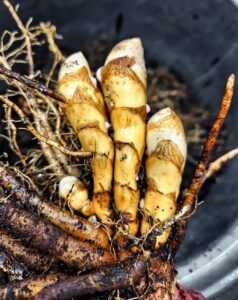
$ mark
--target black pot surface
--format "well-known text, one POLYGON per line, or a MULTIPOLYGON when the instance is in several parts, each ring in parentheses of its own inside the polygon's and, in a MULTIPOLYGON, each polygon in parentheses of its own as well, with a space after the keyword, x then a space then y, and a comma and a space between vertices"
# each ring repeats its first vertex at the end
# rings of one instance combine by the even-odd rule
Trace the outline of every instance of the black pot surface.
MULTIPOLYGON (((152 1, 140 0, 134 1, 122 0, 118 1, 108 0, 26 0, 20 2, 20 16, 25 20, 30 16, 34 17, 35 21, 50 21, 57 26, 59 32, 65 37, 59 42, 59 46, 67 53, 87 49, 93 39, 101 35, 108 34, 112 36, 114 43, 122 39, 138 35, 142 40, 145 49, 146 61, 152 64, 163 66, 175 73, 188 87, 191 99, 204 105, 213 112, 218 110, 219 104, 224 90, 225 82, 229 74, 234 73, 238 76, 238 11, 232 2, 224 0, 202 0, 198 1, 182 0, 156 0, 152 1)), ((188 288, 197 288, 209 299, 238 299, 238 219, 238 157, 226 166, 209 189, 197 211, 189 223, 185 240, 177 256, 178 281, 188 288)), ((235 95, 230 112, 225 124, 228 135, 227 145, 230 150, 238 146, 238 103, 235 95)), ((11 20, 5 8, 1 3, 0 8, 0 31, 7 29, 13 29, 15 25, 11 20)))

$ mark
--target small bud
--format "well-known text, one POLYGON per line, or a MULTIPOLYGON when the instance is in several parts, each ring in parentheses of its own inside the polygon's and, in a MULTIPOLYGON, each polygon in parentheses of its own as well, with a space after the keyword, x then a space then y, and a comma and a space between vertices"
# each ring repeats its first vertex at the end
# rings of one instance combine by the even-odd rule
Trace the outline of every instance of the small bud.
POLYGON ((105 125, 108 130, 111 126, 111 123, 107 122, 105 122, 105 125))
POLYGON ((143 209, 144 207, 144 198, 142 198, 139 203, 140 208, 143 209))
POLYGON ((148 114, 151 110, 151 109, 150 105, 146 104, 146 111, 148 114))
POLYGON ((86 215, 91 215, 92 213, 91 201, 88 198, 88 192, 86 188, 82 182, 76 177, 72 176, 67 176, 63 178, 62 178, 59 184, 59 196, 68 202, 68 205, 75 210, 81 212, 86 215))
POLYGON ((101 74, 102 67, 100 67, 96 72, 96 77, 99 82, 101 82, 102 79, 101 74))
POLYGON ((72 191, 72 190, 74 186, 78 181, 78 178, 74 176, 66 176, 61 179, 59 185, 59 196, 64 199, 67 199, 72 191))

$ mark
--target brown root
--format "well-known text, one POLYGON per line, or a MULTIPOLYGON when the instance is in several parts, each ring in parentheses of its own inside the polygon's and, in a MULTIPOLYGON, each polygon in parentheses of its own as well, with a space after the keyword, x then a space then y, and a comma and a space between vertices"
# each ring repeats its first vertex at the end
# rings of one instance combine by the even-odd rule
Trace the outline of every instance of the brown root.
POLYGON ((176 272, 175 270, 174 263, 171 261, 167 262, 163 262, 160 258, 156 257, 149 260, 148 265, 148 274, 150 285, 148 289, 146 294, 143 299, 148 300, 160 299, 167 300, 174 299, 174 292, 176 280, 175 279, 176 272))
POLYGON ((146 270, 146 262, 142 260, 133 260, 124 266, 120 264, 107 268, 102 271, 75 277, 68 279, 60 281, 57 283, 52 285, 45 289, 38 295, 31 300, 63 300, 72 299, 73 297, 77 297, 115 289, 124 288, 130 287, 139 281, 141 277, 145 274, 146 270))
POLYGON ((113 256, 109 251, 97 246, 76 239, 68 235, 36 214, 22 210, 9 203, 0 203, 0 212, 2 223, 13 233, 21 239, 30 240, 32 246, 43 251, 47 251, 52 255, 66 263, 70 267, 81 270, 88 268, 98 268, 104 265, 112 264, 115 262, 113 256))
POLYGON ((205 177, 209 159, 214 148, 218 135, 220 131, 229 109, 232 100, 233 94, 235 76, 231 74, 227 81, 224 95, 221 103, 220 110, 213 124, 204 147, 203 151, 202 156, 194 173, 192 181, 189 187, 185 198, 183 203, 183 207, 188 206, 192 208, 194 204, 197 195, 203 183, 205 177))
POLYGON ((59 281, 65 279, 69 277, 68 275, 60 274, 48 274, 50 275, 45 275, 37 276, 27 279, 18 281, 14 281, 0 287, 0 299, 3 300, 9 300, 9 299, 13 300, 28 299, 33 297, 39 293, 40 291, 46 287, 59 281))
POLYGON ((37 250, 29 248, 27 248, 16 239, 3 229, 0 229, 0 249, 1 249, 11 257, 13 257, 16 261, 30 269, 38 272, 40 271, 44 271, 48 270, 50 265, 51 265, 54 260, 53 258, 48 256, 39 254, 37 250))
POLYGON ((238 155, 238 148, 234 149, 221 156, 209 165, 205 178, 206 179, 207 179, 212 176, 221 169, 224 164, 238 155))
POLYGON ((48 88, 47 87, 36 80, 30 79, 29 78, 25 76, 10 70, 2 66, 0 66, 0 75, 2 75, 7 78, 15 80, 28 87, 54 99, 60 102, 65 103, 65 100, 63 96, 58 93, 58 92, 48 88))
POLYGON ((97 243, 99 245, 104 248, 108 248, 108 237, 106 233, 100 228, 96 228, 88 221, 65 210, 60 209, 59 207, 53 204, 48 202, 35 193, 29 191, 20 180, 16 178, 12 171, 6 166, 0 162, 0 185, 7 189, 9 193, 13 194, 16 198, 20 202, 30 208, 32 207, 45 216, 55 225, 59 227, 66 232, 77 238, 84 241, 86 240, 97 243))

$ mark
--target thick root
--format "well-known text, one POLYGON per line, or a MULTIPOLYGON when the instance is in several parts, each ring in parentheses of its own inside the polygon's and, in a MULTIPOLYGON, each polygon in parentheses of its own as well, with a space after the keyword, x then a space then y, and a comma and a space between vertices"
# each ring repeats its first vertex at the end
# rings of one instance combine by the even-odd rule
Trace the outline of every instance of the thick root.
POLYGON ((30 269, 38 272, 40 271, 44 271, 48 270, 50 265, 51 265, 54 260, 51 256, 43 255, 39 254, 37 250, 25 247, 18 240, 11 236, 9 234, 7 231, 0 229, 0 249, 15 259, 17 262, 30 269))
POLYGON ((100 246, 104 248, 108 248, 108 237, 107 233, 100 228, 95 228, 92 223, 89 222, 83 218, 72 214, 70 212, 61 209, 57 206, 43 199, 37 194, 29 191, 25 186, 13 173, 8 167, 1 163, 0 164, 0 185, 6 189, 9 193, 13 194, 18 201, 30 208, 34 208, 41 214, 45 216, 55 225, 59 227, 64 231, 77 238, 83 241, 89 241, 95 243, 100 246))
POLYGON ((87 268, 99 268, 100 266, 116 263, 112 255, 109 251, 96 246, 89 243, 80 241, 68 235, 36 214, 31 213, 20 209, 9 203, 0 203, 0 212, 2 223, 15 235, 19 236, 20 239, 29 239, 32 246, 41 250, 49 252, 53 256, 64 262, 70 267, 81 270, 87 268))
MULTIPOLYGON (((191 183, 187 191, 187 193, 183 203, 183 207, 189 207, 189 212, 191 212, 194 204, 196 200, 196 196, 201 188, 204 181, 208 165, 209 160, 217 140, 218 135, 220 132, 223 124, 225 120, 231 104, 234 92, 235 79, 235 75, 231 74, 228 78, 226 83, 225 92, 221 102, 220 109, 214 122, 212 126, 203 149, 202 155, 194 173, 191 183)), ((189 213, 186 215, 189 216, 189 213)))
POLYGON ((89 294, 122 288, 126 288, 138 282, 143 275, 145 274, 146 270, 146 262, 142 260, 133 260, 129 262, 131 263, 124 266, 120 264, 113 266, 98 272, 93 273, 75 277, 69 279, 63 280, 55 284, 50 286, 44 290, 37 296, 31 300, 65 300, 86 295, 89 294))
POLYGON ((174 299, 174 293, 176 281, 176 272, 173 261, 165 262, 163 262, 161 258, 156 257, 149 259, 148 266, 148 274, 150 285, 150 287, 145 296, 143 299, 148 300, 156 300, 154 299, 163 300, 169 300, 174 299))
POLYGON ((65 279, 69 277, 68 275, 50 274, 48 275, 37 276, 24 280, 11 282, 4 286, 0 287, 0 299, 3 300, 10 300, 8 299, 14 300, 27 299, 31 298, 35 296, 39 293, 46 287, 59 281, 65 279))

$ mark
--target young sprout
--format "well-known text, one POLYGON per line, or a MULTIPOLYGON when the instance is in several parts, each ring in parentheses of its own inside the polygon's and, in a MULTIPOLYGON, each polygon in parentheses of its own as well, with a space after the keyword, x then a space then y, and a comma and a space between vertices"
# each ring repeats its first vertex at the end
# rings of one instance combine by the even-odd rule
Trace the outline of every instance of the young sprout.
POLYGON ((87 188, 85 186, 77 177, 73 176, 65 176, 60 180, 59 187, 59 196, 65 200, 66 200, 70 208, 71 208, 79 212, 80 212, 86 216, 90 216, 94 214, 94 210, 92 202, 93 201, 89 201, 87 188))
POLYGON ((140 194, 137 185, 137 178, 142 158, 144 152, 145 140, 146 96, 146 73, 143 52, 143 48, 139 38, 132 38, 119 43, 112 49, 107 58, 104 66, 97 72, 98 78, 101 82, 102 88, 107 106, 110 113, 111 122, 114 130, 115 150, 114 181, 114 196, 116 208, 122 216, 122 220, 130 234, 135 235, 138 229, 137 210, 140 194))
MULTIPOLYGON (((144 234, 148 232, 152 226, 159 222, 163 222, 172 218, 176 210, 176 202, 179 192, 184 167, 186 159, 187 147, 183 125, 179 117, 169 108, 165 108, 153 115, 148 122, 147 127, 147 145, 148 157, 146 163, 147 184, 148 186, 145 197, 144 206, 144 217, 141 228, 141 233, 144 234)), ((157 237, 156 244, 157 247, 167 241, 170 231, 170 227, 161 234, 161 235, 157 237)))
MULTIPOLYGON (((96 85, 96 81, 91 74, 87 61, 80 51, 68 57, 65 61, 60 70, 59 74, 58 91, 66 98, 66 103, 63 108, 65 115, 77 134, 83 149, 93 153, 93 157, 91 163, 94 181, 93 200, 92 198, 93 207, 92 212, 96 213, 100 220, 107 221, 111 216, 110 203, 113 169, 114 149, 112 140, 107 133, 106 120, 106 115, 103 98, 99 90, 96 85)), ((87 206, 87 213, 92 209, 87 206)), ((87 200, 85 201, 89 204, 87 200)))

